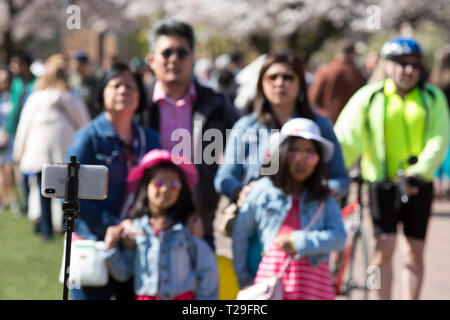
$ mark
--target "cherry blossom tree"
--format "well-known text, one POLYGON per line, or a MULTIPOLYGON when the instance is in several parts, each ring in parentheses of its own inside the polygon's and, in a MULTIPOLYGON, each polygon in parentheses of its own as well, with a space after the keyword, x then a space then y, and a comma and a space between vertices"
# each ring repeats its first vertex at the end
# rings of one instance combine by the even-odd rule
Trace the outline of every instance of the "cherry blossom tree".
POLYGON ((167 0, 149 7, 145 0, 131 1, 133 9, 127 12, 129 17, 145 16, 149 17, 157 15, 164 16, 170 16, 203 28, 198 28, 197 36, 200 41, 205 41, 218 33, 233 41, 246 41, 263 38, 272 43, 282 40, 295 49, 299 45, 299 41, 308 42, 309 52, 317 49, 323 41, 332 36, 348 35, 362 39, 375 32, 385 32, 391 30, 398 30, 406 23, 413 29, 422 21, 431 20, 438 24, 445 29, 450 30, 450 7, 447 0, 422 1, 418 2, 414 0, 397 0, 393 2, 389 0, 374 1, 370 0, 236 0, 219 1, 209 0, 167 0))
POLYGON ((125 33, 140 26, 139 21, 146 20, 149 25, 161 17, 170 16, 188 22, 196 27, 197 40, 202 43, 219 34, 229 40, 237 42, 251 42, 262 38, 270 46, 281 41, 294 48, 305 46, 311 51, 317 49, 323 41, 332 36, 349 35, 362 38, 375 32, 385 32, 389 30, 397 30, 406 23, 413 29, 422 21, 431 20, 443 29, 450 30, 450 7, 447 0, 420 1, 410 0, 378 0, 229 0, 224 1, 208 0, 166 0, 162 1, 134 0, 28 0, 0 0, 0 42, 7 58, 11 55, 15 42, 31 37, 51 39, 65 30, 67 17, 66 8, 71 5, 80 6, 82 28, 96 28, 102 30, 114 29, 125 33))
POLYGON ((5 61, 8 61, 20 42, 25 42, 31 38, 45 40, 58 39, 61 34, 70 31, 67 26, 67 21, 70 16, 67 10, 70 6, 75 5, 79 7, 81 28, 88 28, 101 31, 109 29, 119 29, 125 31, 130 30, 136 25, 132 19, 127 19, 124 13, 127 7, 127 1, 109 0, 103 0, 99 1, 85 0, 72 1, 66 0, 0 0, 0 41, 5 61))

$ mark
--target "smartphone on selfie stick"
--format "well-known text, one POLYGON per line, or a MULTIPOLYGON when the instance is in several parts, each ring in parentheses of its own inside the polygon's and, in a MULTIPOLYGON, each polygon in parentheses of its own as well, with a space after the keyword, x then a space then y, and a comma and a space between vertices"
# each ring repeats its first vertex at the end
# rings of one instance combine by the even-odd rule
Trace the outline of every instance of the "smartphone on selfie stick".
POLYGON ((108 167, 100 165, 81 165, 77 161, 76 156, 70 156, 70 163, 62 164, 44 164, 42 172, 42 178, 41 193, 44 197, 53 198, 63 198, 62 208, 64 215, 64 223, 66 234, 65 258, 63 292, 63 300, 68 300, 68 292, 70 269, 70 264, 72 237, 72 233, 74 229, 74 221, 80 209, 80 205, 78 199, 84 199, 101 200, 106 199, 107 195, 108 177, 108 167))

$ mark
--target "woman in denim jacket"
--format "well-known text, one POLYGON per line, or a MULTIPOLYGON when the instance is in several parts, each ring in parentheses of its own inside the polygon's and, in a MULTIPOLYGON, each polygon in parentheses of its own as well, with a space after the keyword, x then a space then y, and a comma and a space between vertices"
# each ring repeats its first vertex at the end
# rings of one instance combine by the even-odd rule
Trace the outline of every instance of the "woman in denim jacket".
MULTIPOLYGON (((260 72, 257 84, 257 91, 254 103, 255 112, 242 118, 233 126, 226 146, 223 163, 218 170, 214 181, 216 190, 241 205, 252 186, 252 182, 260 177, 261 155, 266 149, 271 130, 280 128, 288 120, 297 117, 304 117, 312 120, 319 126, 321 135, 333 143, 334 147, 333 156, 326 162, 328 174, 325 178, 327 184, 334 194, 340 197, 347 194, 350 182, 344 162, 340 146, 334 133, 331 121, 311 110, 307 96, 307 88, 305 80, 303 63, 292 51, 280 50, 268 54, 260 72)), ((253 240, 249 254, 249 271, 254 274, 261 258, 257 242, 253 240)))
POLYGON ((235 272, 241 287, 260 282, 269 277, 276 275, 287 256, 294 256, 283 275, 284 299, 334 299, 334 294, 328 265, 329 251, 344 249, 346 234, 339 207, 327 188, 322 183, 326 171, 325 163, 332 156, 334 147, 331 142, 321 137, 319 128, 313 121, 303 118, 297 118, 289 121, 283 126, 280 133, 275 133, 271 138, 266 159, 269 163, 278 163, 278 169, 276 174, 264 177, 254 184, 239 212, 233 231, 232 242, 235 272), (247 269, 247 251, 250 240, 255 231, 264 253, 255 278, 247 269))
MULTIPOLYGON (((67 152, 67 160, 74 154, 80 164, 103 165, 109 168, 108 197, 104 200, 80 200, 80 211, 75 222, 75 232, 77 237, 93 240, 103 240, 108 227, 119 223, 121 210, 125 199, 127 174, 130 169, 138 164, 141 158, 149 151, 155 148, 159 148, 159 141, 157 133, 152 130, 138 126, 132 119, 135 112, 140 108, 144 108, 146 99, 141 79, 132 73, 126 64, 116 63, 106 72, 99 89, 98 104, 105 110, 86 126, 77 132, 72 143, 67 152)), ((117 299, 132 298, 131 284, 121 285, 111 279, 105 287, 83 287, 71 290, 72 299, 109 299, 113 294, 117 299)))
POLYGON ((198 174, 194 165, 184 158, 173 158, 168 150, 153 150, 146 155, 139 166, 131 171, 128 178, 129 184, 138 183, 136 201, 129 215, 134 219, 131 227, 122 225, 109 227, 105 239, 108 252, 107 262, 112 276, 119 281, 126 281, 134 274, 134 291, 138 300, 157 300, 161 299, 186 300, 193 300, 216 299, 219 285, 217 264, 214 253, 203 239, 195 237, 185 225, 189 217, 194 211, 191 192, 198 180, 198 174), (125 232, 129 232, 134 228, 131 245, 136 248, 120 251, 115 247, 125 232))

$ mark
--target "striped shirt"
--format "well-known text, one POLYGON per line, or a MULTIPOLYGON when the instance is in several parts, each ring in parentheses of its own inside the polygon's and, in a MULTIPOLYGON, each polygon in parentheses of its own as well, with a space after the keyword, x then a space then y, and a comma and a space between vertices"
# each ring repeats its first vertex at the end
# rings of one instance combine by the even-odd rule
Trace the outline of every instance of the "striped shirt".
MULTIPOLYGON (((290 262, 282 277, 284 300, 332 300, 335 298, 328 262, 325 262, 316 267, 311 266, 305 256, 290 262)), ((279 248, 274 243, 265 254, 259 266, 254 283, 258 283, 277 274, 287 256, 285 252, 279 248)), ((298 198, 294 198, 292 207, 283 223, 278 235, 291 233, 293 231, 301 229, 298 198)))

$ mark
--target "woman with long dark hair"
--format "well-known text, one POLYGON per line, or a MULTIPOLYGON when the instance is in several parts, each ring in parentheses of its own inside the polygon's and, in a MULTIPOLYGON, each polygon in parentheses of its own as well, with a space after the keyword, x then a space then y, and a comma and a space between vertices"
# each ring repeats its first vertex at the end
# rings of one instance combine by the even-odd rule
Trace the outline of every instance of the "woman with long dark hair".
MULTIPOLYGON (((314 112, 309 104, 303 62, 291 50, 279 50, 268 53, 259 74, 256 96, 254 102, 254 113, 243 117, 236 123, 231 131, 225 151, 224 160, 215 178, 215 187, 217 191, 225 195, 240 206, 244 202, 246 195, 251 190, 252 182, 260 177, 261 156, 266 150, 267 139, 272 129, 279 130, 290 118, 301 117, 310 119, 318 125, 322 136, 332 142, 335 147, 335 151, 332 157, 326 163, 328 173, 325 182, 335 195, 341 196, 347 193, 349 185, 349 180, 339 144, 334 133, 332 124, 328 119, 314 112)), ((253 263, 248 264, 250 271, 254 274, 261 258, 259 245, 253 245, 249 251, 253 263)))

